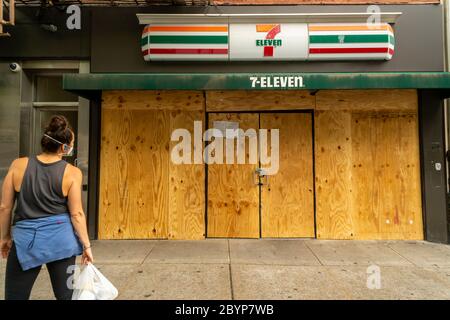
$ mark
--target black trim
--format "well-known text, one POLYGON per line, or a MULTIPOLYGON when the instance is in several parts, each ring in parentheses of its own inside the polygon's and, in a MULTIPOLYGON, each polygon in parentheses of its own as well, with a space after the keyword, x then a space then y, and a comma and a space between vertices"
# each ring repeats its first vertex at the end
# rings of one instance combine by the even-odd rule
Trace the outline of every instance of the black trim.
POLYGON ((88 188, 88 231, 90 239, 98 239, 98 221, 99 191, 100 149, 101 127, 101 103, 100 99, 90 100, 89 134, 89 159, 88 188))
POLYGON ((445 149, 445 121, 443 103, 444 96, 439 91, 427 90, 418 90, 419 106, 419 132, 421 171, 422 203, 424 233, 426 241, 442 243, 449 243, 447 212, 447 183, 445 149), (439 171, 434 168, 436 163, 441 163, 441 170, 439 171))

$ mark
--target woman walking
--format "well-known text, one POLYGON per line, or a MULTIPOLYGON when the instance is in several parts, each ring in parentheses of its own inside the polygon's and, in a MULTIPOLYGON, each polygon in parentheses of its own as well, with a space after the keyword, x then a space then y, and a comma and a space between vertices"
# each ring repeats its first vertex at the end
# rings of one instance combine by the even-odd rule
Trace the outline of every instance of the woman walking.
POLYGON ((75 136, 64 116, 53 116, 41 140, 42 154, 14 160, 4 180, 0 208, 0 245, 2 257, 7 259, 5 279, 5 300, 24 300, 29 299, 32 288, 43 264, 46 264, 49 273, 54 294, 57 300, 71 300, 73 289, 69 280, 73 274, 76 256, 82 255, 82 263, 94 262, 87 231, 85 215, 82 208, 81 194, 82 174, 80 170, 64 161, 61 157, 72 154, 75 136), (16 200, 16 208, 11 229, 11 213, 16 200))

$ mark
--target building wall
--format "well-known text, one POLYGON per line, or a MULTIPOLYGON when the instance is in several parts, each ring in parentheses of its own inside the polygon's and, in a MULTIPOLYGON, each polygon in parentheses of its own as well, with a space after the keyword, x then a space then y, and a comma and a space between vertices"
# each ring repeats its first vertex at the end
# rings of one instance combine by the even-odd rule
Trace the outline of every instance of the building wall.
MULTIPOLYGON (((201 61, 173 62, 145 62, 142 56, 140 40, 144 26, 139 25, 135 13, 201 13, 206 11, 201 8, 180 8, 169 10, 165 8, 111 8, 93 9, 92 14, 91 73, 112 73, 116 72, 131 73, 172 73, 181 72, 186 73, 209 72, 381 72, 400 71, 404 72, 423 71, 444 71, 444 60, 442 6, 438 5, 388 5, 380 7, 383 12, 402 12, 394 26, 396 41, 396 49, 392 60, 386 61, 270 61, 233 61, 223 62, 201 61)), ((216 9, 212 7, 208 9, 209 13, 288 13, 365 12, 366 6, 349 5, 333 6, 316 5, 297 6, 227 6, 216 9)))
POLYGON ((20 97, 21 89, 20 85, 21 77, 21 73, 12 73, 9 68, 9 63, 1 62, 0 60, 0 185, 2 185, 3 179, 6 175, 12 161, 19 156, 19 134, 20 112, 20 97))
MULTIPOLYGON (((103 93, 100 181, 99 238, 106 239, 159 238, 178 239, 202 239, 205 235, 205 165, 174 165, 169 158, 173 145, 170 141, 170 134, 174 128, 187 128, 192 132, 193 120, 206 121, 205 112, 281 111, 312 110, 314 115, 315 211, 317 239, 423 239, 418 124, 418 99, 416 90, 350 90, 336 91, 318 91, 314 96, 308 91, 221 91, 196 92, 170 91, 112 91, 103 93)), ((228 180, 226 171, 224 177, 207 192, 227 191, 219 186, 228 180)), ((239 206, 231 206, 231 215, 243 214, 239 206)), ((305 206, 306 199, 295 203, 298 207, 305 206)), ((236 197, 245 198, 242 191, 236 197)), ((302 192, 294 189, 289 193, 302 192)))

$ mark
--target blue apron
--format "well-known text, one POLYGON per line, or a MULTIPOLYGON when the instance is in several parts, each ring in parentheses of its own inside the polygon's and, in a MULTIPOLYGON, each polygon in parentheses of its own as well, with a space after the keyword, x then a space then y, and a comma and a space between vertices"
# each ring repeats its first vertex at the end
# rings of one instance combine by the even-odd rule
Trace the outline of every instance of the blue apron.
POLYGON ((75 256, 81 255, 83 250, 80 242, 74 231, 69 214, 60 214, 42 218, 22 220, 17 222, 12 230, 12 234, 17 253, 18 259, 23 271, 51 262, 75 256))

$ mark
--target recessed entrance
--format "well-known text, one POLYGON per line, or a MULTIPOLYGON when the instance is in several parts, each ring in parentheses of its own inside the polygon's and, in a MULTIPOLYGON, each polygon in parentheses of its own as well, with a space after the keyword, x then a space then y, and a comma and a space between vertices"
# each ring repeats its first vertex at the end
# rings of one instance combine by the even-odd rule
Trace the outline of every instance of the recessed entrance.
POLYGON ((315 237, 314 222, 313 152, 312 123, 312 113, 285 112, 271 113, 210 113, 208 119, 208 128, 214 128, 219 124, 228 123, 245 131, 249 129, 268 129, 267 144, 269 148, 268 154, 272 157, 270 130, 279 129, 279 168, 277 173, 272 175, 265 175, 259 154, 256 163, 251 163, 250 138, 246 137, 245 151, 246 157, 245 164, 232 163, 210 164, 207 168, 207 237, 248 238, 276 238, 315 237))

